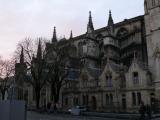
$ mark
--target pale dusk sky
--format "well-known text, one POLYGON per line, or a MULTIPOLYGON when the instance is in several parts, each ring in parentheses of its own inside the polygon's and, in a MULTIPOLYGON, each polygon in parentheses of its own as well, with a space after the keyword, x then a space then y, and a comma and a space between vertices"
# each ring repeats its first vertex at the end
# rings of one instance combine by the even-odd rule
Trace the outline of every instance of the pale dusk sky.
POLYGON ((4 58, 10 58, 16 48, 18 41, 22 40, 27 37, 30 37, 34 39, 38 37, 44 37, 48 39, 51 39, 53 31, 53 27, 56 26, 57 30, 57 37, 61 37, 65 35, 68 39, 71 29, 73 32, 73 36, 76 36, 86 32, 89 11, 92 11, 93 23, 95 29, 103 27, 107 25, 108 15, 109 10, 113 10, 112 11, 113 18, 115 23, 122 21, 125 19, 135 17, 144 14, 144 0, 0 0, 0 55, 4 58))

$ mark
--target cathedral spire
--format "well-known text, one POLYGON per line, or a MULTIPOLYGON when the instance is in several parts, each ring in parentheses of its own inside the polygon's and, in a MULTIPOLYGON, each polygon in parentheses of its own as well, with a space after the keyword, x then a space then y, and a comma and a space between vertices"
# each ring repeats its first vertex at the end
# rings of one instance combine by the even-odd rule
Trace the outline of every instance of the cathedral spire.
POLYGON ((110 9, 109 13, 108 26, 113 26, 114 22, 112 16, 111 10, 110 9))
POLYGON ((55 25, 54 27, 52 40, 52 43, 57 42, 56 29, 55 25))
POLYGON ((89 11, 89 19, 87 27, 87 33, 90 33, 94 31, 94 29, 92 19, 91 11, 89 11))
POLYGON ((20 63, 24 63, 24 57, 23 46, 21 48, 20 61, 20 63))
POLYGON ((42 59, 42 51, 41 44, 41 40, 39 39, 38 47, 37 52, 37 59, 42 59))
POLYGON ((71 29, 70 36, 69 40, 70 39, 74 38, 73 37, 73 34, 71 29))

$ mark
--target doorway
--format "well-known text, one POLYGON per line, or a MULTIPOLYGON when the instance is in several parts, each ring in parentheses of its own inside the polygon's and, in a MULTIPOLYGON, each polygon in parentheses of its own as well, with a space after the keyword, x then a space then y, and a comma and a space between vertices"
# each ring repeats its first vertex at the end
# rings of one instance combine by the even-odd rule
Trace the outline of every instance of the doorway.
POLYGON ((91 103, 91 107, 93 111, 96 111, 97 107, 97 101, 95 96, 92 96, 91 103))

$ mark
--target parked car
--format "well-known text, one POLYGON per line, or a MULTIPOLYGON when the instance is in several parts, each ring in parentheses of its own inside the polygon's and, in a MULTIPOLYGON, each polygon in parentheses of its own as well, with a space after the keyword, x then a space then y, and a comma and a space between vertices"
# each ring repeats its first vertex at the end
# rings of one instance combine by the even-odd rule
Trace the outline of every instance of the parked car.
POLYGON ((74 115, 80 115, 81 112, 83 112, 87 111, 87 107, 83 106, 75 106, 70 109, 68 109, 68 112, 74 115))

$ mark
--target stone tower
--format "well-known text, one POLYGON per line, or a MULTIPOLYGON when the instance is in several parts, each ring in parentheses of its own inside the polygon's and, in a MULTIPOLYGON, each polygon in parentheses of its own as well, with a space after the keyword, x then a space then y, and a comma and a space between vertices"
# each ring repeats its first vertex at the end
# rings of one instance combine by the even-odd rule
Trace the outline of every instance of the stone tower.
MULTIPOLYGON (((159 90, 160 92, 160 65, 159 55, 160 41, 160 0, 146 0, 144 1, 145 13, 145 21, 146 37, 147 45, 148 59, 148 63, 149 67, 153 74, 153 78, 154 80, 156 93, 158 93, 159 90), (156 66, 158 67, 155 67, 156 66)), ((156 94, 156 96, 159 100, 160 99, 160 95, 156 94)))
POLYGON ((84 43, 83 50, 84 51, 83 55, 84 53, 83 57, 84 57, 86 62, 86 66, 89 68, 95 68, 97 67, 97 63, 95 59, 96 58, 98 57, 99 53, 98 42, 95 38, 94 27, 92 20, 91 10, 90 12, 89 10, 89 18, 87 26, 87 31, 84 43))
POLYGON ((19 63, 16 63, 15 66, 15 75, 16 89, 16 93, 17 91, 16 95, 16 99, 23 100, 23 91, 24 81, 25 83, 24 78, 25 78, 24 75, 26 75, 27 67, 25 62, 24 61, 24 53, 23 48, 22 46, 20 57, 19 63))

